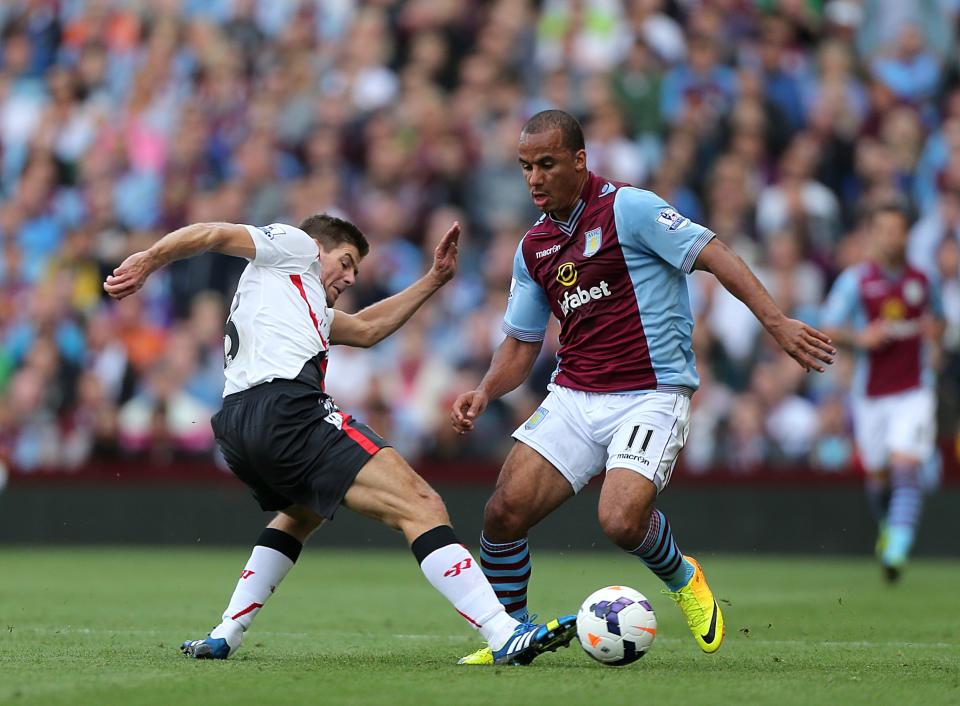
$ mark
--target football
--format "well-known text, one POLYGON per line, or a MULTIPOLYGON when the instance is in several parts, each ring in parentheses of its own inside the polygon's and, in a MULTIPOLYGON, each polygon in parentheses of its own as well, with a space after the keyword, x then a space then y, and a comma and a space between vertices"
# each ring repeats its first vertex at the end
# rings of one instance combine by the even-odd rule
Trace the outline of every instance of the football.
POLYGON ((651 605, 643 594, 631 588, 623 586, 609 586, 596 591, 586 598, 577 614, 577 627, 579 640, 585 652, 594 659, 606 665, 623 666, 636 661, 648 651, 655 638, 657 626, 656 616, 651 605))

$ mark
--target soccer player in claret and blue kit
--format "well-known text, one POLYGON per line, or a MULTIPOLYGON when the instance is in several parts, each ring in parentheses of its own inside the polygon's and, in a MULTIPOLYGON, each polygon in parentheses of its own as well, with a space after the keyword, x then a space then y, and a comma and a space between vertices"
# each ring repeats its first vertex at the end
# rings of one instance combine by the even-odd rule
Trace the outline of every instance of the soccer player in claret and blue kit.
MULTIPOLYGON (((836 353, 825 334, 784 314, 743 261, 706 228, 685 218, 656 194, 589 172, 582 129, 576 119, 561 110, 538 112, 522 127, 518 159, 533 201, 543 214, 518 243, 503 328, 506 336, 478 387, 457 397, 451 415, 455 430, 469 433, 488 403, 522 384, 538 356, 551 314, 561 322, 558 364, 541 406, 512 434, 516 442, 502 468, 495 490, 485 507, 481 551, 482 567, 511 616, 526 620, 528 584, 532 569, 527 531, 605 470, 598 510, 600 525, 610 540, 653 570, 681 609, 700 648, 709 654, 719 649, 724 635, 724 619, 697 561, 681 552, 665 515, 654 506, 658 495, 667 485, 679 453, 688 436, 691 397, 699 385, 690 336, 693 328, 686 277, 694 269, 707 270, 747 305, 782 348, 807 370, 822 371, 836 353)), ((462 664, 494 664, 494 654, 486 646, 460 660, 462 664)))
POLYGON ((259 536, 220 621, 206 637, 184 642, 180 651, 192 658, 225 659, 236 651, 252 622, 297 560, 308 537, 342 505, 403 533, 425 577, 486 640, 497 664, 527 664, 540 654, 568 644, 576 633, 576 616, 568 615, 540 624, 514 619, 505 610, 470 552, 457 540, 441 498, 377 433, 340 409, 325 391, 325 374, 331 345, 370 347, 395 331, 456 272, 459 225, 454 223, 435 249, 432 269, 406 289, 353 315, 332 308, 340 294, 354 283, 369 245, 361 231, 345 220, 322 214, 309 217, 297 227, 280 223, 260 227, 223 223, 196 223, 167 234, 147 250, 131 254, 107 279, 103 288, 117 300, 136 293, 153 271, 172 261, 212 251, 247 259, 226 323, 224 400, 222 408, 212 419, 216 440, 234 474, 249 486, 262 509, 278 513, 259 536))
POLYGON ((921 468, 935 454, 935 374, 931 366, 931 347, 939 343, 945 328, 939 290, 932 286, 924 274, 907 263, 906 252, 911 218, 903 206, 895 203, 880 204, 867 216, 873 258, 844 271, 833 285, 824 308, 822 324, 838 345, 848 347, 856 353, 856 368, 851 392, 855 438, 860 460, 866 472, 865 485, 868 503, 879 528, 876 550, 886 580, 897 581, 908 558, 921 515, 923 496, 921 468))

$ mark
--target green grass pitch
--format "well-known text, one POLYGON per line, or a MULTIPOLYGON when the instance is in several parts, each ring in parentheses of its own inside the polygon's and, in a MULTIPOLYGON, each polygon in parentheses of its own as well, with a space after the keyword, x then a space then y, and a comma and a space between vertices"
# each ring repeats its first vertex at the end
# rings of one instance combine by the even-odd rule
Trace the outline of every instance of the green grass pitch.
POLYGON ((216 620, 247 555, 247 549, 63 549, 8 547, 0 550, 0 704, 172 705, 317 704, 691 704, 960 704, 960 562, 917 561, 896 588, 882 585, 877 567, 868 560, 699 556, 725 612, 728 630, 724 647, 714 656, 701 655, 674 605, 661 594, 657 580, 638 563, 615 553, 535 554, 531 604, 544 617, 575 611, 583 597, 602 585, 625 583, 649 595, 658 615, 659 633, 650 653, 634 665, 617 669, 594 664, 577 646, 541 657, 530 667, 464 668, 455 659, 479 646, 478 637, 424 580, 408 552, 309 550, 263 611, 239 653, 228 662, 190 661, 176 651, 181 640, 202 636, 216 620))

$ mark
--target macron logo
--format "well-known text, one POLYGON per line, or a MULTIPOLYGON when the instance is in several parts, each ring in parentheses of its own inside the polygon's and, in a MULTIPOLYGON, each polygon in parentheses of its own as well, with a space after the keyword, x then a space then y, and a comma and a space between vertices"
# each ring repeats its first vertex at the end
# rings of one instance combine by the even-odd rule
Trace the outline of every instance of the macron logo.
POLYGON ((563 316, 566 317, 570 311, 586 304, 593 300, 598 300, 612 295, 607 282, 602 280, 598 286, 593 286, 586 290, 582 289, 579 285, 574 291, 567 290, 562 300, 558 300, 563 316))
POLYGON ((536 259, 540 259, 542 258, 556 253, 560 250, 561 246, 559 243, 555 245, 546 249, 538 251, 535 254, 536 259))

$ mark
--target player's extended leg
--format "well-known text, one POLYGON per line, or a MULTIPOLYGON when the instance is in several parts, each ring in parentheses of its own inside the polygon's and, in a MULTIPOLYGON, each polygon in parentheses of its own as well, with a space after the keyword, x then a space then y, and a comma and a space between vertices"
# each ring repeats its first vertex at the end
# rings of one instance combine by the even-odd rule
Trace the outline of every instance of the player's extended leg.
POLYGON ((604 533, 618 546, 638 558, 665 583, 668 595, 678 604, 685 616, 696 641, 704 652, 712 653, 719 649, 725 634, 724 621, 719 607, 696 560, 682 554, 673 537, 669 523, 663 513, 653 507, 657 492, 655 484, 634 470, 619 468, 607 470, 598 507, 599 521, 604 533))
POLYGON ((238 649, 244 634, 260 610, 295 563, 307 538, 325 521, 307 508, 295 505, 280 511, 261 533, 243 570, 220 623, 206 638, 184 642, 180 650, 187 656, 203 659, 226 659, 238 649))
POLYGON ((891 491, 884 543, 881 558, 886 578, 892 582, 898 579, 912 547, 916 529, 920 520, 923 498, 923 492, 920 476, 920 463, 916 458, 898 453, 891 453, 890 483, 891 491))
MULTIPOLYGON (((483 530, 481 536, 481 563, 483 572, 494 588, 498 599, 510 615, 521 621, 528 621, 527 590, 532 571, 532 566, 527 537, 528 531, 574 494, 572 486, 549 461, 532 448, 521 442, 516 442, 504 463, 493 494, 485 506, 483 530)), ((494 664, 492 652, 488 647, 483 647, 459 660, 459 664, 484 666, 494 664)))
POLYGON ((538 625, 518 621, 507 614, 474 558, 458 540, 451 526, 443 503, 438 494, 391 448, 385 448, 373 457, 361 470, 344 498, 344 505, 357 512, 374 518, 404 534, 426 578, 487 641, 495 663, 528 663, 544 651, 551 651, 568 644, 575 634, 575 616, 569 615, 538 625))
POLYGON ((549 461, 532 448, 517 441, 506 459, 498 478, 494 492, 485 507, 481 547, 481 564, 484 572, 508 613, 520 620, 528 618, 527 591, 532 569, 527 537, 529 530, 574 495, 572 486, 549 461))

